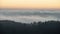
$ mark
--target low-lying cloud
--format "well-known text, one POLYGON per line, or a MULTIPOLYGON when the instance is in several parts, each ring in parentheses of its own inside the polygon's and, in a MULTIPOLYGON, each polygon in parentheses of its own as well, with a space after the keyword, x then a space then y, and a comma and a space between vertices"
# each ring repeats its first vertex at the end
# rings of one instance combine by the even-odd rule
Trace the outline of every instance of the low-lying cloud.
POLYGON ((0 10, 0 20, 11 20, 19 22, 27 22, 25 23, 36 21, 42 21, 55 20, 60 20, 60 12, 58 11, 47 11, 35 10, 0 10))

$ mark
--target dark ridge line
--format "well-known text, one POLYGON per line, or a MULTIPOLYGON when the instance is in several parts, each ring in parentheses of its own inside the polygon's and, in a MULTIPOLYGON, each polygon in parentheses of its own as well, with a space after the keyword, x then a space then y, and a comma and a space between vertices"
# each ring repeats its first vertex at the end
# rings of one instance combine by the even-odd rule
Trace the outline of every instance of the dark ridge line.
MULTIPOLYGON (((29 23, 27 23, 23 22, 26 24, 37 23, 42 22, 40 23, 51 22, 60 22, 60 21, 56 20, 50 20, 48 21, 43 21, 45 22, 40 21, 36 22, 36 21, 29 23)), ((10 23, 8 22, 12 23, 10 22, 15 23, 24 23, 22 22, 18 22, 11 20, 0 20, 0 22, 6 22, 10 23)))

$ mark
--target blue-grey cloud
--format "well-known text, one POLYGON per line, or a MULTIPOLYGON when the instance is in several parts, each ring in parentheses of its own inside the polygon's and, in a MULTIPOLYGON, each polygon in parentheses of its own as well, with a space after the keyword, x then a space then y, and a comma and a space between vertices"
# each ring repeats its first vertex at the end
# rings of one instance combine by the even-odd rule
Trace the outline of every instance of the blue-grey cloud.
POLYGON ((12 20, 22 22, 30 22, 37 21, 41 21, 54 20, 60 20, 60 11, 56 10, 52 11, 44 10, 45 11, 39 10, 0 10, 0 20, 12 20))

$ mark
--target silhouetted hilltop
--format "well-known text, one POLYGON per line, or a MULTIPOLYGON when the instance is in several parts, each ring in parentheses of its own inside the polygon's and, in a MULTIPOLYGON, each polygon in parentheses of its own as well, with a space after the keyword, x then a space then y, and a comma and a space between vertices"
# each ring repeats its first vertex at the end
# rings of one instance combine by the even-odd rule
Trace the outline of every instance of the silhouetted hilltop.
MULTIPOLYGON (((33 22, 30 24, 35 24, 42 23, 40 24, 45 23, 60 23, 60 21, 56 21, 52 20, 51 21, 47 21, 43 22, 39 21, 40 22, 33 22)), ((23 23, 21 22, 17 22, 10 20, 0 20, 0 23, 23 23)), ((25 24, 27 24, 26 22, 25 24)))
POLYGON ((18 22, 13 21, 9 20, 0 20, 0 31, 1 33, 0 34, 60 34, 60 21, 52 21, 54 20, 50 21, 42 22, 41 21, 37 22, 34 22, 30 24, 18 22))
POLYGON ((0 20, 0 22, 13 22, 15 21, 7 20, 0 20))

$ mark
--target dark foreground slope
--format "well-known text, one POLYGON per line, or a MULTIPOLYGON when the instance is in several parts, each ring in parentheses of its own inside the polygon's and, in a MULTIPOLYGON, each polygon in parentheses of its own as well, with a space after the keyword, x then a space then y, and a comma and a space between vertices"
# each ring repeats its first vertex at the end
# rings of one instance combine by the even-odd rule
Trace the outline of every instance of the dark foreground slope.
POLYGON ((60 21, 53 21, 41 22, 34 22, 30 24, 22 23, 12 21, 6 20, 0 20, 0 34, 60 34, 59 31, 60 33, 60 21))

